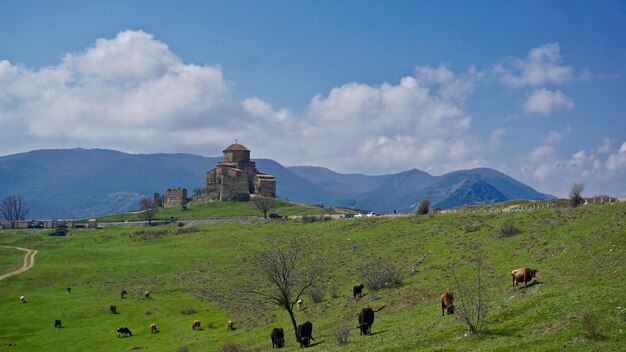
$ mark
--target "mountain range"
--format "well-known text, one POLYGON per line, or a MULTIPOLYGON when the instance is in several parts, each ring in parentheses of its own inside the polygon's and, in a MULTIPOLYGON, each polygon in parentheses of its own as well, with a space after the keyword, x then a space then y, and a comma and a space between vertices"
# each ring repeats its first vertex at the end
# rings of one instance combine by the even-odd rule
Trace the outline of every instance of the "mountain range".
MULTIPOLYGON (((75 148, 67 149, 39 150, 0 157, 0 200, 9 195, 22 195, 30 208, 28 218, 84 218, 136 210, 140 197, 151 196, 155 192, 163 193, 170 188, 186 187, 190 195, 196 189, 204 186, 206 172, 217 164, 221 157, 206 157, 189 154, 130 154, 112 150, 75 148)), ((424 199, 430 199, 433 207, 445 209, 458 206, 490 203, 516 199, 546 199, 554 197, 542 193, 496 170, 485 168, 455 171, 441 176, 434 176, 416 169, 386 175, 340 174, 324 167, 304 166, 285 167, 270 159, 256 159, 257 168, 261 171, 275 176, 277 183, 277 196, 301 203, 351 207, 381 213, 404 213, 414 211, 415 205, 424 199)))

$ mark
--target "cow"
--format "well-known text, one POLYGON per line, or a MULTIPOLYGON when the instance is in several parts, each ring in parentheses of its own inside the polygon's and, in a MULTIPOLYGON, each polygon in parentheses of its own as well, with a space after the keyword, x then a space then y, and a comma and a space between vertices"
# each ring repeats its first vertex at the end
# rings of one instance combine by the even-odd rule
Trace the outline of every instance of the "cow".
POLYGON ((128 292, 124 289, 120 291, 120 298, 123 299, 124 299, 126 294, 128 294, 128 292))
POLYGON ((363 284, 359 284, 361 285, 353 286, 353 296, 356 300, 356 298, 360 298, 362 294, 362 290, 363 290, 364 286, 363 284))
POLYGON ((158 330, 157 327, 156 323, 152 323, 150 326, 150 330, 152 334, 157 333, 158 330))
POLYGON ((271 332, 272 348, 280 349, 280 348, 284 347, 285 342, 284 339, 284 332, 283 328, 277 327, 275 327, 271 332))
POLYGON ((21 295, 19 299, 21 303, 27 303, 25 296, 21 295))
POLYGON ((453 314, 454 314, 454 307, 453 302, 454 298, 453 293, 447 290, 442 293, 441 298, 442 316, 444 316, 446 310, 448 315, 453 314))
POLYGON ((315 340, 312 336, 312 332, 313 326, 311 322, 309 321, 304 322, 306 323, 300 324, 298 325, 297 330, 297 340, 299 343, 301 348, 304 348, 309 347, 310 343, 311 340, 315 340))
POLYGON ((303 303, 302 299, 298 299, 296 302, 296 305, 298 310, 302 310, 302 307, 303 303))
POLYGON ((145 291, 143 296, 144 296, 145 299, 150 299, 151 297, 151 292, 149 291, 145 291))
POLYGON ((72 287, 67 287, 66 290, 67 293, 70 294, 72 289, 70 288, 72 287))
POLYGON ((125 327, 121 327, 117 329, 117 335, 119 338, 122 334, 125 336, 132 336, 132 333, 129 328, 125 327))
POLYGON ((538 271, 539 270, 527 268, 522 268, 511 271, 512 285, 513 290, 517 287, 519 282, 524 282, 524 288, 527 288, 527 283, 531 281, 535 276, 538 271))
POLYGON ((114 305, 110 305, 109 309, 111 314, 117 314, 117 307, 114 305))
POLYGON ((234 322, 230 320, 227 323, 227 329, 230 331, 234 331, 234 322))
POLYGON ((192 324, 192 330, 200 330, 201 326, 201 324, 200 320, 194 320, 192 324))
POLYGON ((381 310, 386 306, 382 306, 382 307, 374 311, 371 307, 366 307, 362 309, 358 316, 359 325, 356 327, 360 329, 360 335, 371 335, 371 326, 373 325, 375 317, 375 313, 381 310))
POLYGON ((56 328, 60 328, 62 327, 62 323, 60 319, 56 319, 54 323, 54 327, 56 328))

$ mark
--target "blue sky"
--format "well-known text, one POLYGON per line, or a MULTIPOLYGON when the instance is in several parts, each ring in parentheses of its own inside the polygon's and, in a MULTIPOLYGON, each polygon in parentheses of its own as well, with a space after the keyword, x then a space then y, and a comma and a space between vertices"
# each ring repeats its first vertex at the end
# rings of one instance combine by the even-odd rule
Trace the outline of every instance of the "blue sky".
POLYGON ((544 192, 565 196, 574 182, 584 182, 587 194, 626 195, 626 3, 618 1, 591 2, 413 1, 105 1, 0 1, 0 156, 43 148, 73 148, 79 139, 83 148, 108 148, 137 153, 185 152, 217 157, 235 139, 252 149, 252 157, 273 159, 285 165, 316 165, 347 173, 381 174, 417 168, 436 175, 459 169, 491 166, 544 192))

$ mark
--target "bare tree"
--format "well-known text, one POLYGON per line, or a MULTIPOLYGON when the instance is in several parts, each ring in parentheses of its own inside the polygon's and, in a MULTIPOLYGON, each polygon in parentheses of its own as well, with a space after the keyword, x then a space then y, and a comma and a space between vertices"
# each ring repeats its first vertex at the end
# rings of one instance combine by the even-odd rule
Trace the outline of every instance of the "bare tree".
POLYGON ((425 199, 421 201, 416 210, 416 215, 424 215, 428 214, 431 203, 432 203, 430 199, 425 199))
POLYGON ((583 203, 583 199, 581 195, 581 194, 584 189, 584 184, 580 183, 575 183, 571 188, 569 192, 569 195, 570 201, 573 207, 575 207, 579 206, 583 203))
POLYGON ((0 206, 0 212, 6 221, 24 220, 30 209, 27 205, 23 197, 18 195, 10 195, 3 200, 0 206))
POLYGON ((269 197, 265 195, 259 195, 251 199, 252 200, 251 205, 253 208, 262 212, 264 216, 264 218, 267 218, 267 214, 271 209, 275 207, 275 198, 269 197))
POLYGON ((138 217, 142 220, 148 221, 148 224, 151 225, 151 221, 155 219, 159 209, 157 204, 154 200, 147 198, 141 198, 139 202, 140 208, 138 213, 138 217))
POLYGON ((305 245, 294 240, 289 243, 280 247, 274 244, 270 250, 258 253, 253 262, 255 271, 260 277, 255 287, 251 291, 264 301, 286 310, 291 319, 297 341, 298 341, 297 326, 294 310, 297 301, 321 280, 325 265, 322 257, 318 254, 314 255, 306 250, 305 245))
POLYGON ((455 284, 455 312, 459 315, 461 319, 468 327, 472 334, 477 334, 481 331, 490 306, 486 300, 487 296, 486 289, 482 281, 482 274, 483 258, 480 256, 476 258, 474 271, 476 275, 475 279, 469 279, 462 282, 458 279, 455 268, 452 269, 452 273, 455 284))

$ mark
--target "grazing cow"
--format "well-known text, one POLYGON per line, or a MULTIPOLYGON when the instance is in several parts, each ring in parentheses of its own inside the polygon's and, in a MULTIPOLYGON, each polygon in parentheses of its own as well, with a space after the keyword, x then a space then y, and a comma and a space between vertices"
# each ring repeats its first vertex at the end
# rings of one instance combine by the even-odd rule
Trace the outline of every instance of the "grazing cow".
POLYGON ((312 336, 312 332, 313 326, 311 322, 309 321, 304 322, 306 323, 300 324, 298 325, 297 332, 298 341, 300 345, 301 348, 304 348, 309 347, 310 343, 311 340, 315 340, 312 336))
POLYGON ((358 285, 353 287, 353 296, 356 300, 357 296, 359 298, 361 298, 363 287, 364 289, 364 285, 362 284, 358 285))
POLYGON ((227 323, 227 328, 229 331, 233 331, 234 329, 234 322, 230 320, 227 323))
POLYGON ((71 287, 68 287, 67 286, 66 291, 68 294, 71 293, 71 289, 72 291, 71 287))
POLYGON ((302 299, 298 299, 296 303, 297 309, 300 310, 302 309, 303 302, 302 299))
POLYGON ((524 282, 524 288, 527 288, 527 283, 531 281, 535 276, 538 271, 539 270, 527 268, 517 269, 512 271, 511 275, 512 281, 512 287, 513 291, 518 285, 518 282, 524 282))
POLYGON ((271 334, 272 344, 272 348, 280 349, 280 348, 284 347, 285 342, 284 339, 284 332, 283 328, 276 327, 272 330, 271 334))
POLYGON ((111 314, 117 314, 117 307, 114 305, 110 305, 109 309, 111 314))
POLYGON ((200 330, 201 326, 201 324, 200 320, 194 320, 192 324, 192 330, 200 330))
POLYGON ((25 303, 27 302, 25 298, 26 297, 22 295, 19 299, 21 303, 25 303))
POLYGON ((144 298, 146 299, 150 299, 151 297, 151 292, 149 291, 145 291, 144 294, 144 298))
POLYGON ((120 294, 120 298, 123 299, 124 299, 126 294, 128 294, 128 292, 124 289, 122 290, 121 290, 120 294))
POLYGON ((125 336, 132 336, 132 333, 129 328, 125 327, 121 327, 117 329, 117 335, 119 338, 122 334, 125 336))
POLYGON ((445 315, 444 311, 447 311, 447 315, 454 314, 454 310, 453 299, 454 301, 453 293, 447 290, 442 293, 441 297, 442 315, 443 316, 445 315))
POLYGON ((54 327, 57 328, 61 328, 62 326, 61 320, 60 319, 56 319, 54 323, 54 327))
POLYGON ((382 306, 382 307, 374 311, 372 308, 368 307, 362 309, 358 316, 359 325, 356 327, 360 329, 360 335, 371 335, 371 326, 373 325, 375 317, 375 313, 381 310, 386 306, 382 306))
POLYGON ((150 326, 150 330, 152 334, 157 333, 158 330, 157 327, 156 323, 152 323, 150 326))

